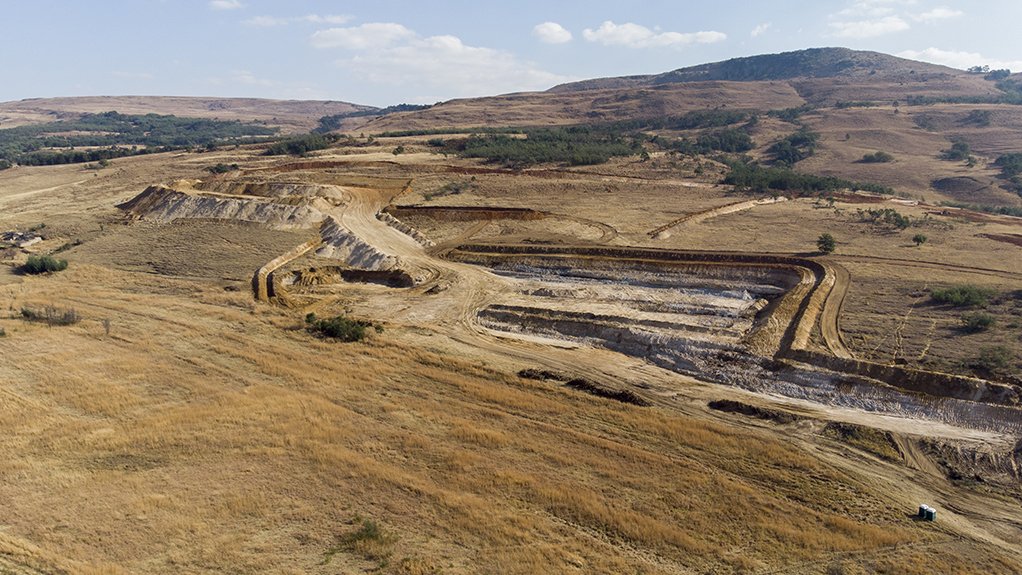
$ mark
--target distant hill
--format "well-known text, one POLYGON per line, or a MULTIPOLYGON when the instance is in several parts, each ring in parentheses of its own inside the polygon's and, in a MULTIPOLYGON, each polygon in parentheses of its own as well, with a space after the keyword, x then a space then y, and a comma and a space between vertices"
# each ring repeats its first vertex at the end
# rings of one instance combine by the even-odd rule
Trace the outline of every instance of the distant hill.
POLYGON ((448 127, 510 126, 615 121, 683 114, 694 109, 723 107, 766 110, 806 105, 829 106, 852 102, 903 103, 911 99, 985 98, 1002 94, 995 82, 985 79, 983 75, 873 52, 836 48, 815 48, 800 51, 747 57, 674 70, 663 74, 594 79, 560 85, 545 91, 449 101, 421 111, 388 115, 365 125, 365 131, 434 129, 448 127))
POLYGON ((667 84, 712 81, 728 81, 743 82, 822 78, 872 78, 877 80, 908 75, 919 75, 912 79, 963 77, 969 76, 966 72, 943 66, 909 60, 876 52, 851 50, 846 48, 815 48, 797 51, 738 58, 674 70, 663 74, 586 80, 556 86, 548 91, 558 93, 577 91, 645 87, 667 84))
POLYGON ((215 118, 224 120, 259 121, 273 127, 279 127, 285 132, 296 132, 307 131, 317 126, 319 118, 323 116, 373 111, 377 108, 338 101, 311 101, 244 98, 125 96, 124 96, 101 96, 97 97, 79 97, 32 99, 0 103, 0 128, 51 121, 83 113, 95 113, 114 111, 124 114, 149 114, 174 115, 182 117, 215 118))

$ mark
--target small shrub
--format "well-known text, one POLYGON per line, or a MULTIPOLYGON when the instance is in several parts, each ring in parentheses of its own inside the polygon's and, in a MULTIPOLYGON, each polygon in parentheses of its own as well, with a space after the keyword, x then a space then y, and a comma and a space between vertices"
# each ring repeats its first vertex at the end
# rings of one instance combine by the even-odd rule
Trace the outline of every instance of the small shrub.
POLYGON ((372 328, 378 333, 383 331, 382 326, 375 325, 371 322, 363 320, 353 320, 344 316, 337 316, 326 319, 319 319, 311 313, 306 316, 305 320, 310 331, 326 338, 334 339, 344 342, 354 342, 364 340, 368 335, 367 328, 372 328))
POLYGON ((323 563, 327 563, 339 552, 355 553, 367 560, 385 562, 390 558, 391 548, 396 540, 395 536, 389 534, 377 523, 370 519, 363 519, 358 529, 338 537, 338 544, 327 551, 323 563))
POLYGON ((836 240, 830 233, 825 233, 820 235, 816 243, 819 252, 823 254, 831 254, 836 248, 836 240))
POLYGON ((942 150, 940 156, 941 159, 949 161, 958 161, 967 160, 971 155, 971 148, 969 144, 963 140, 957 140, 953 142, 951 149, 942 150))
POLYGON ((860 161, 860 163, 888 163, 894 161, 894 156, 886 152, 878 151, 872 154, 865 154, 860 161))
POLYGON ((960 123, 970 125, 974 125, 980 127, 986 127, 991 125, 992 112, 988 110, 973 110, 968 113, 966 117, 962 119, 960 123))
POLYGON ((987 305, 989 301, 996 293, 994 290, 973 285, 967 284, 964 285, 954 286, 947 288, 939 288, 931 291, 931 298, 935 301, 939 303, 950 305, 954 307, 983 307, 987 305))
POLYGON ((38 256, 29 256, 25 264, 20 268, 23 273, 34 274, 51 273, 65 270, 69 263, 65 260, 60 260, 48 255, 38 256))
POLYGON ((988 372, 995 372, 1006 368, 1012 360, 1012 353, 1007 347, 1001 346, 982 347, 978 355, 969 362, 969 367, 988 372))
POLYGON ((58 308, 54 306, 47 306, 42 309, 37 309, 26 307, 21 308, 21 316, 28 321, 41 322, 45 323, 50 326, 64 326, 78 323, 81 319, 77 312, 74 308, 58 308))
POLYGON ((912 240, 916 245, 918 247, 925 243, 928 239, 926 235, 920 233, 913 236, 912 240))
POLYGON ((963 328, 969 332, 974 332, 985 331, 994 325, 995 319, 992 315, 982 312, 976 312, 974 313, 966 314, 962 319, 963 328))
POLYGON ((4 328, 0 327, 0 337, 4 337, 6 336, 6 332, 4 328))
POLYGON ((230 164, 218 163, 214 165, 206 167, 205 170, 212 174, 221 174, 240 169, 239 168, 239 165, 235 163, 230 164))

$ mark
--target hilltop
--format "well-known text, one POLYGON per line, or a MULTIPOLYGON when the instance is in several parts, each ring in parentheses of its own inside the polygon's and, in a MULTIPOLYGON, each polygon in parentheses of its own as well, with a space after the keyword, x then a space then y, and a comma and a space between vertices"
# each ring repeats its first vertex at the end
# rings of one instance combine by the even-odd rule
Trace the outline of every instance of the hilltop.
POLYGON ((838 48, 816 48, 794 52, 747 57, 679 69, 655 75, 591 79, 557 86, 546 91, 448 101, 419 112, 387 116, 367 126, 367 130, 399 130, 448 127, 462 127, 614 121, 654 117, 695 108, 723 107, 767 110, 808 105, 829 106, 850 102, 904 102, 910 99, 992 99, 1004 93, 982 75, 879 53, 838 48))
POLYGON ((757 82, 815 78, 869 78, 873 80, 897 78, 902 79, 907 75, 918 75, 915 80, 922 81, 970 76, 966 72, 943 66, 910 60, 872 51, 858 51, 845 48, 813 48, 803 50, 730 59, 725 61, 682 68, 660 74, 597 79, 563 84, 550 88, 549 92, 568 92, 628 87, 647 87, 668 84, 713 81, 757 82))

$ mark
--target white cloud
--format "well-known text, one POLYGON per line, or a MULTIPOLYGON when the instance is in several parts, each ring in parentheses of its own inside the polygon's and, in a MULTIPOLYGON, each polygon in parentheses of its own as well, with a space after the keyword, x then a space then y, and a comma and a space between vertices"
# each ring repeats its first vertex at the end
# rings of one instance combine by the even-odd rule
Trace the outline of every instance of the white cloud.
POLYGON ((415 33, 401 24, 393 23, 367 23, 359 26, 344 28, 332 28, 315 32, 310 39, 314 47, 321 48, 342 48, 352 50, 362 50, 384 48, 394 44, 414 37, 415 33))
POLYGON ((242 23, 249 26, 258 27, 269 27, 282 26, 293 23, 336 24, 343 24, 350 21, 351 17, 346 15, 319 15, 312 14, 304 16, 290 17, 257 16, 244 20, 242 23))
POLYGON ((913 16, 914 19, 925 22, 932 22, 936 21, 956 18, 962 16, 964 12, 945 7, 938 7, 931 10, 913 16))
POLYGON ((545 89, 557 84, 577 79, 547 72, 530 62, 522 61, 512 53, 489 48, 466 45, 458 37, 447 35, 424 37, 397 23, 372 23, 350 28, 335 28, 316 32, 312 36, 312 44, 319 48, 340 48, 353 53, 337 62, 340 66, 348 70, 361 81, 398 88, 407 94, 406 98, 418 101, 433 101, 453 98, 545 89), (421 93, 409 93, 414 89, 421 93))
POLYGON ((570 31, 566 29, 559 24, 554 22, 544 22, 533 27, 533 35, 542 42, 550 44, 560 44, 570 42, 573 37, 570 31))
POLYGON ((906 30, 910 28, 909 24, 899 16, 885 16, 880 18, 863 20, 830 22, 829 26, 834 30, 834 36, 846 38, 870 38, 906 30))
POLYGON ((242 21, 243 24, 255 27, 270 27, 286 25, 289 21, 289 19, 266 16, 256 16, 242 21))
POLYGON ((858 0, 851 3, 851 5, 835 14, 837 18, 863 18, 872 19, 881 18, 892 14, 896 11, 891 5, 903 3, 897 0, 858 0))
POLYGON ((1022 60, 1004 60, 993 58, 988 58, 979 53, 962 51, 944 50, 933 47, 918 51, 910 50, 901 52, 895 55, 904 58, 928 62, 965 70, 970 67, 988 65, 992 69, 1010 69, 1017 72, 1022 70, 1022 60))
POLYGON ((756 26, 749 34, 753 37, 757 37, 761 35, 767 31, 772 25, 772 24, 768 22, 766 23, 762 23, 756 26))
POLYGON ((214 10, 230 10, 242 8, 243 4, 238 0, 210 0, 209 7, 214 10))
POLYGON ((722 41, 727 38, 726 34, 714 31, 702 31, 691 33, 665 32, 655 31, 638 24, 632 23, 616 24, 611 21, 605 21, 595 30, 586 28, 583 32, 583 36, 587 41, 600 43, 607 46, 625 46, 631 48, 664 47, 678 47, 695 43, 712 43, 722 41))

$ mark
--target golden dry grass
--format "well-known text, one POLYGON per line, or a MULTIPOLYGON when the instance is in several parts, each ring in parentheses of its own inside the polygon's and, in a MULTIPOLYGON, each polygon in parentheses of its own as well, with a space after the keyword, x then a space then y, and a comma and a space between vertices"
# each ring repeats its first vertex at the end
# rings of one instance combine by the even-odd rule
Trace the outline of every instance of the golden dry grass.
MULTIPOLYGON (((146 239, 109 224, 116 204, 153 182, 201 175, 204 165, 229 158, 261 167, 275 163, 244 151, 115 159, 115 169, 79 185, 77 167, 22 169, 0 175, 0 218, 5 228, 47 221, 59 239, 85 238, 85 244, 66 253, 73 264, 64 274, 27 278, 0 270, 0 394, 0 501, 6 502, 0 560, 84 573, 191 572, 331 573, 377 568, 389 573, 553 573, 820 572, 837 563, 853 572, 912 570, 921 553, 932 552, 930 568, 949 572, 1012 573, 1021 568, 1012 548, 955 523, 930 525, 907 520, 915 495, 930 488, 900 467, 849 456, 832 443, 689 411, 621 405, 511 375, 522 367, 498 354, 397 324, 367 344, 344 346, 313 339, 301 329, 301 313, 255 304, 247 291, 227 292, 219 285, 276 245, 271 237, 221 230, 211 235, 229 266, 195 265, 195 278, 184 272, 188 257, 210 258, 210 247, 176 256, 172 268, 140 271, 140 262, 169 257, 159 251, 193 232, 194 225, 170 226, 146 239), (395 538, 385 547, 326 555, 356 525, 355 518, 370 518, 395 538), (85 319, 75 326, 49 328, 16 319, 21 305, 74 307, 85 319)), ((649 239, 646 232, 681 215, 731 202, 724 188, 685 186, 669 165, 654 163, 649 180, 632 160, 562 172, 547 177, 484 175, 467 203, 531 207, 611 224, 622 233, 618 242, 701 249, 803 251, 823 231, 836 229, 855 283, 854 258, 882 253, 1018 272, 1011 245, 980 238, 971 223, 932 232, 928 245, 908 249, 904 237, 870 234, 845 214, 799 202, 763 207, 685 228, 663 242, 649 239)), ((440 157, 415 154, 384 165, 385 150, 373 150, 372 165, 323 170, 316 181, 423 177, 422 186, 443 185, 434 168, 440 157)))
MULTIPOLYGON (((321 562, 355 516, 371 518, 395 536, 384 572, 623 572, 745 571, 765 567, 797 570, 824 557, 847 557, 852 564, 871 565, 874 552, 899 562, 898 545, 947 542, 942 532, 913 526, 873 480, 840 471, 767 432, 741 429, 673 413, 603 402, 405 343, 400 330, 390 330, 369 344, 341 346, 316 340, 294 328, 299 320, 272 308, 252 305, 249 295, 226 293, 200 283, 119 272, 83 265, 55 277, 35 278, 0 291, 3 309, 47 301, 76 307, 86 320, 75 326, 50 329, 5 318, 9 336, 0 339, 2 458, 0 496, 7 502, 7 534, 29 542, 81 572, 330 572, 379 562, 382 551, 361 549, 321 562), (105 336, 99 318, 111 319, 111 335, 105 336)), ((982 561, 1008 561, 997 552, 979 545, 971 551, 982 561)))

